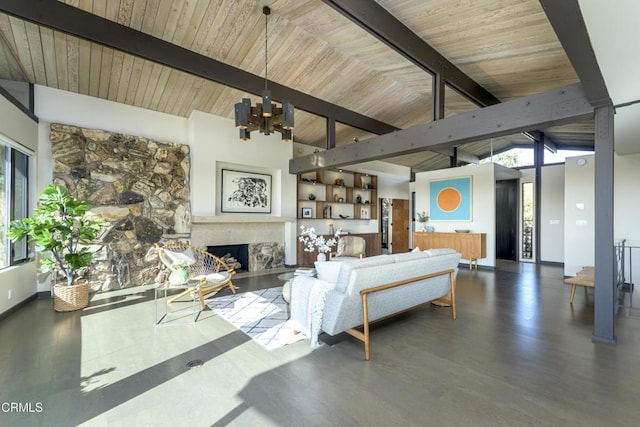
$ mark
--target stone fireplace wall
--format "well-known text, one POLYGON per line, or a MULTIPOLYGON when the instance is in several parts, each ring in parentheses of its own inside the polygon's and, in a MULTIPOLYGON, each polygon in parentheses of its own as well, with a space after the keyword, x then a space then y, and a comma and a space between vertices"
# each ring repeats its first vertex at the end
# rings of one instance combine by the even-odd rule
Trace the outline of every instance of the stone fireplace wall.
POLYGON ((91 212, 102 219, 105 226, 98 240, 92 247, 95 251, 94 262, 87 276, 94 291, 111 290, 153 283, 159 272, 159 263, 153 247, 156 242, 168 240, 188 240, 191 235, 190 188, 189 184, 190 162, 188 145, 154 141, 146 138, 60 124, 51 124, 50 138, 54 165, 53 183, 66 186, 71 194, 82 200, 90 200, 93 205, 91 212))
POLYGON ((285 255, 284 246, 276 242, 267 242, 263 243, 249 244, 249 271, 261 271, 276 268, 284 267, 285 263, 285 255))

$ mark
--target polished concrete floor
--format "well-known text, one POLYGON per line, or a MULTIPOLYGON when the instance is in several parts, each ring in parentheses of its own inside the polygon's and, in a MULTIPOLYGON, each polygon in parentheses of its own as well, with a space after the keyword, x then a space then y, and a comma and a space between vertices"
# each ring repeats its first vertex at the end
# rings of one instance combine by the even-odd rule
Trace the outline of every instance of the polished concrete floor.
MULTIPOLYGON (((362 344, 350 337, 338 337, 311 353, 307 340, 272 351, 266 351, 210 311, 203 312, 196 323, 154 327, 154 298, 151 289, 97 295, 83 312, 53 313, 49 300, 38 299, 0 321, 0 426, 225 426, 640 426, 640 311, 618 310, 617 346, 592 343, 593 292, 578 289, 573 306, 569 305, 569 287, 562 284, 562 267, 501 263, 496 271, 461 269, 458 278, 458 319, 452 321, 449 309, 429 305, 377 325, 372 332, 372 360, 364 362, 362 344), (191 360, 202 360, 205 365, 194 370, 184 367, 191 360)), ((275 274, 237 280, 241 291, 281 285, 275 274)))

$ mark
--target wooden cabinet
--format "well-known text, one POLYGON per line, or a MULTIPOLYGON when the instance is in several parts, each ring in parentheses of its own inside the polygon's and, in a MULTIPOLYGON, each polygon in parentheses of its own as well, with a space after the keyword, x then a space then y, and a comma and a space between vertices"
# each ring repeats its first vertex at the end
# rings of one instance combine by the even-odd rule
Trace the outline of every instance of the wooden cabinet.
POLYGON ((304 219, 377 220, 377 176, 347 171, 327 170, 322 170, 305 174, 298 175, 297 195, 298 205, 298 219, 304 219))
MULTIPOLYGON (((353 236, 359 236, 364 238, 366 247, 365 252, 367 257, 373 256, 381 254, 381 246, 380 233, 365 233, 361 234, 350 234, 353 236)), ((297 243, 297 258, 299 266, 308 267, 313 267, 317 257, 317 252, 305 252, 303 243, 298 240, 297 243)), ((323 236, 328 239, 332 237, 328 235, 323 236)))
POLYGON ((463 259, 468 259, 470 268, 475 260, 477 270, 477 260, 486 257, 486 233, 453 233, 431 232, 413 232, 413 247, 419 246, 422 250, 436 248, 451 248, 461 253, 463 259))

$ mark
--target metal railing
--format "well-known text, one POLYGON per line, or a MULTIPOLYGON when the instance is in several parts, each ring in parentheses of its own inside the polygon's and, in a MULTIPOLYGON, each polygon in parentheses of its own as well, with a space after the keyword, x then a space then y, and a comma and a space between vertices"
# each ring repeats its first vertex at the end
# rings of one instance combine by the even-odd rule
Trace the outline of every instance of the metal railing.
POLYGON ((622 239, 615 247, 616 265, 616 282, 617 296, 616 303, 618 307, 633 309, 640 309, 640 307, 634 306, 633 296, 634 292, 634 273, 640 274, 640 272, 635 271, 640 264, 640 247, 636 246, 631 246, 626 244, 626 239, 622 239))

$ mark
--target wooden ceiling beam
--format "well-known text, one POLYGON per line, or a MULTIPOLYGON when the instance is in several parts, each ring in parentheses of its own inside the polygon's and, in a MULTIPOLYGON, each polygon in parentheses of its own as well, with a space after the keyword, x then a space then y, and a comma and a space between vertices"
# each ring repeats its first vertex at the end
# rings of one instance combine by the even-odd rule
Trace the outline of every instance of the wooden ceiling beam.
POLYGON ((605 81, 598 64, 580 8, 578 0, 540 0, 541 5, 568 57, 586 92, 587 97, 594 107, 609 106, 613 105, 606 86, 605 81))
POLYGON ((330 6, 418 66, 432 74, 438 74, 442 76, 447 84, 479 105, 484 106, 495 105, 501 101, 466 74, 417 35, 375 1, 369 0, 322 0, 330 6))
MULTIPOLYGON (((154 37, 150 35, 105 19, 59 1, 47 0, 3 0, 0 4, 0 11, 27 21, 106 46, 193 75, 242 91, 259 95, 264 86, 264 78, 154 37)), ((289 100, 297 108, 325 117, 340 117, 340 122, 374 134, 385 134, 399 129, 391 125, 277 83, 269 80, 269 87, 275 101, 289 100)), ((234 109, 231 104, 228 109, 234 109)))
POLYGON ((594 108, 587 99, 581 83, 560 88, 453 116, 444 119, 379 136, 353 144, 291 159, 289 165, 289 173, 301 173, 329 167, 338 167, 430 150, 455 147, 465 143, 527 131, 592 119, 594 115, 594 108))

